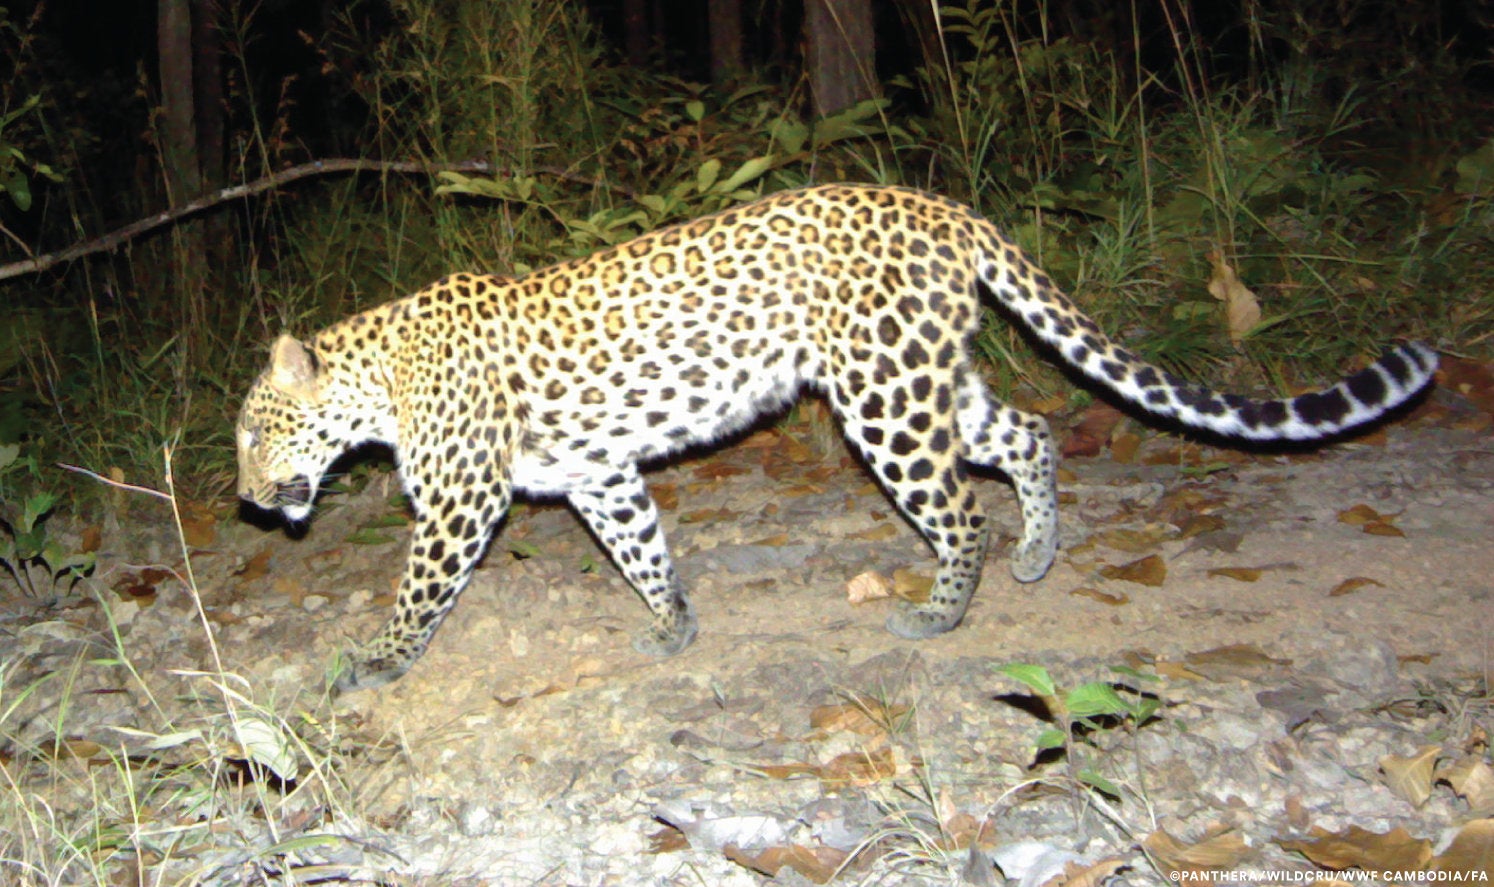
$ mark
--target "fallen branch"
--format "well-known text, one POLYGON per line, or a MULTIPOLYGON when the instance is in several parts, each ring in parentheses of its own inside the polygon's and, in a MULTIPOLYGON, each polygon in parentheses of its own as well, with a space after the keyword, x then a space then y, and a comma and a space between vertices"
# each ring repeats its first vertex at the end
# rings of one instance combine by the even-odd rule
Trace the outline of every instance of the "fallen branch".
MULTIPOLYGON (((499 169, 488 161, 476 160, 448 163, 430 163, 415 161, 386 161, 351 158, 335 158, 296 165, 250 182, 218 190, 179 206, 137 221, 94 239, 75 244, 64 249, 0 266, 0 280, 37 272, 98 252, 107 251, 157 228, 177 221, 222 203, 247 197, 282 186, 294 180, 312 176, 349 172, 377 172, 406 174, 452 172, 495 174, 499 169)), ((545 167, 533 171, 570 181, 599 186, 604 183, 560 169, 545 167)))

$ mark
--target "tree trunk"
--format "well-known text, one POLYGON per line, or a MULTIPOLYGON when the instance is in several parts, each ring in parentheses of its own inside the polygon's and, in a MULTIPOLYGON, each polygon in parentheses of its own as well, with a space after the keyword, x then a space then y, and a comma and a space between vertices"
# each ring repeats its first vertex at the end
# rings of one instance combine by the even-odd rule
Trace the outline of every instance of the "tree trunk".
POLYGON ((874 18, 871 0, 805 0, 805 28, 808 47, 807 65, 814 111, 819 116, 831 114, 864 100, 877 97, 880 92, 875 76, 874 18))
POLYGON ((642 68, 647 64, 651 41, 650 17, 649 12, 650 5, 649 0, 623 0, 624 51, 629 65, 636 68, 642 68))
POLYGON ((162 102, 159 128, 160 148, 168 204, 174 205, 198 196, 203 191, 195 122, 192 38, 192 18, 189 0, 159 0, 158 29, 159 74, 162 102))
POLYGON ((710 67, 712 82, 719 84, 742 72, 744 53, 743 22, 741 0, 707 0, 710 49, 710 67))
POLYGON ((193 103, 198 150, 198 170, 206 190, 217 190, 225 186, 225 114, 223 99, 221 56, 222 41, 219 26, 220 7, 216 0, 192 0, 191 17, 192 71, 193 103))

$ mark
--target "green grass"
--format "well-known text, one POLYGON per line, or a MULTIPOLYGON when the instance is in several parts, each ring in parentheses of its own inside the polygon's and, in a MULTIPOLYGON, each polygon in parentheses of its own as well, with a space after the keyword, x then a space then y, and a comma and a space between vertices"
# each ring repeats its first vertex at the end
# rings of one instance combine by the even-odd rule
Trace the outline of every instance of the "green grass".
MULTIPOLYGON (((941 55, 891 89, 892 100, 811 125, 799 119, 791 89, 750 77, 725 90, 609 67, 593 30, 570 6, 538 3, 448 4, 411 0, 393 5, 404 27, 376 42, 349 15, 319 49, 348 70, 347 93, 370 110, 371 129, 357 135, 358 150, 396 159, 490 157, 514 172, 497 178, 332 177, 218 212, 238 219, 237 235, 217 244, 202 281, 174 274, 193 263, 172 235, 136 243, 126 255, 78 261, 65 275, 5 283, 14 323, 0 338, 0 442, 19 439, 42 466, 64 460, 133 481, 157 482, 161 445, 174 444, 184 496, 216 498, 232 488, 230 428, 237 401, 280 331, 307 332, 458 268, 521 272, 761 193, 814 181, 850 179, 911 183, 969 201, 1007 228, 1105 328, 1150 358, 1191 377, 1260 393, 1334 378, 1392 337, 1422 337, 1456 353, 1487 357, 1494 333, 1489 287, 1494 155, 1475 126, 1479 97, 1462 86, 1471 67, 1393 14, 1389 23, 1342 33, 1326 21, 1249 18, 1246 71, 1227 80, 1209 73, 1223 63, 1191 36, 1186 16, 1165 19, 1162 33, 1177 49, 1169 65, 1149 70, 1123 44, 1143 35, 1136 8, 1115 8, 1095 27, 1117 41, 1061 36, 1046 6, 1020 22, 994 5, 970 2, 945 9, 941 55), (1261 299, 1263 322, 1235 346, 1219 304, 1207 291, 1216 255, 1261 299), (1403 162, 1409 145, 1437 144, 1421 164, 1403 162), (1361 71, 1372 50, 1401 66, 1361 71), (1436 94, 1463 108, 1409 107, 1436 94), (1293 46, 1283 60, 1266 49, 1293 46)), ((999 392, 1069 390, 1012 331, 994 322, 980 344, 999 392)), ((281 166, 295 142, 287 108, 277 118, 244 124, 238 180, 281 166)), ((80 183, 68 196, 77 217, 94 218, 101 199, 80 183)), ((47 473, 40 486, 75 491, 66 476, 47 473)), ((1384 3, 1357 0, 1367 21, 1384 3)))

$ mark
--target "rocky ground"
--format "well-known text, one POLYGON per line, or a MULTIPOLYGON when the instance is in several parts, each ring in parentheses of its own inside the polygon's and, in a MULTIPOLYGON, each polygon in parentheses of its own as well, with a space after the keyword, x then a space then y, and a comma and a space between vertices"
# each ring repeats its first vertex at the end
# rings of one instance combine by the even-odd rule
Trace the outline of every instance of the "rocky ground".
POLYGON ((1485 884, 1494 846, 1488 679, 1494 647, 1494 456, 1487 412, 1442 394, 1409 423, 1313 454, 1248 456, 1104 425, 1097 447, 1072 434, 1062 479, 1064 547, 1050 576, 1031 586, 1013 582, 1001 556, 1018 521, 1009 487, 992 477, 980 491, 1002 534, 963 627, 934 641, 902 642, 881 630, 896 594, 916 596, 934 569, 930 553, 821 424, 791 424, 650 475, 680 571, 693 591, 702 630, 695 644, 675 660, 648 661, 629 646, 647 612, 564 507, 527 504, 516 511, 428 654, 407 677, 385 689, 329 700, 325 679, 338 650, 373 633, 386 617, 407 536, 390 477, 378 474, 326 499, 304 539, 246 524, 224 507, 187 509, 190 578, 165 506, 128 505, 100 534, 98 572, 52 609, 14 600, 0 629, 0 726, 9 792, 67 824, 85 804, 122 835, 92 864, 143 873, 145 883, 366 882, 401 884, 710 884, 804 883, 1091 884, 1113 871, 1132 883, 1348 870, 1407 882, 1437 867, 1485 884), (1034 750, 1057 714, 1001 666, 1042 665, 1059 687, 1120 707, 1075 724, 1065 746, 1034 750), (115 812, 98 798, 123 771, 155 788, 115 812))

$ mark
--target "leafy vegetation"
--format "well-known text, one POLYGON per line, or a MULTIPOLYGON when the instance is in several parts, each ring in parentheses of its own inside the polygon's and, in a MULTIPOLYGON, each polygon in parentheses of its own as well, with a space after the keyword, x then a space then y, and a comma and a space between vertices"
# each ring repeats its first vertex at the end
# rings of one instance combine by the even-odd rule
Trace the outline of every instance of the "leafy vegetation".
MULTIPOLYGON (((439 163, 486 157, 500 173, 328 178, 218 209, 191 224, 206 231, 210 261, 199 275, 180 230, 49 274, 2 282, 8 322, 0 333, 0 442, 23 442, 43 466, 62 459, 150 483, 162 443, 175 442, 184 491, 197 498, 220 495, 232 484, 230 426, 236 400, 262 359, 263 344, 284 329, 305 331, 410 290, 455 267, 521 272, 766 192, 817 181, 858 179, 914 184, 972 202, 1011 230, 1094 316, 1150 357, 1191 376, 1248 389, 1288 388, 1337 374, 1391 336, 1423 336, 1451 350, 1486 353, 1494 326, 1487 289, 1494 153, 1481 121, 1480 58, 1459 48, 1449 11, 1356 0, 1327 9, 1271 11, 1249 3, 1239 22, 1200 25, 1187 5, 1108 7, 1082 29, 1046 3, 1021 13, 997 4, 960 0, 942 8, 936 52, 890 83, 887 98, 806 122, 795 87, 766 70, 717 88, 615 64, 579 4, 399 1, 347 9, 307 48, 321 64, 322 150, 439 163), (1233 331, 1208 282, 1232 274, 1260 303, 1259 321, 1233 331)), ((137 170, 131 190, 94 172, 100 152, 120 150, 79 122, 101 112, 65 91, 68 73, 50 69, 35 20, 0 20, 9 77, 0 95, 0 233, 8 244, 62 244, 159 206, 159 185, 137 170)), ((254 11, 224 12, 234 180, 248 180, 304 158, 305 95, 291 78, 266 83, 253 55, 254 11)), ((993 319, 980 347, 1003 394, 1068 390, 1011 329, 993 319)), ((64 491, 68 481, 48 476, 41 486, 64 491)))

